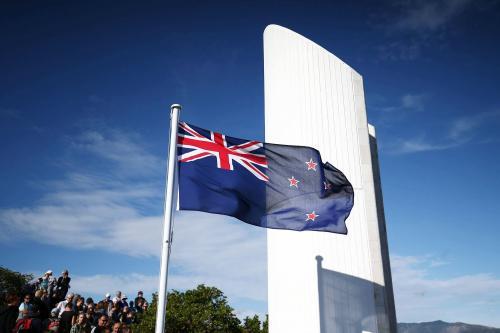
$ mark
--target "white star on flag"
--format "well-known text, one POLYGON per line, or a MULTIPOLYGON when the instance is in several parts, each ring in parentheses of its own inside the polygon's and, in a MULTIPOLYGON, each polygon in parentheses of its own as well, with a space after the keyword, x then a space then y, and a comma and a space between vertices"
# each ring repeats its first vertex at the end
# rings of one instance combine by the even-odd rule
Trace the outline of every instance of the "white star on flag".
POLYGON ((305 162, 307 166, 308 169, 306 170, 311 170, 311 169, 315 171, 316 171, 316 169, 317 163, 312 160, 312 157, 309 161, 305 162))
POLYGON ((314 211, 311 213, 306 214, 306 222, 310 220, 314 222, 315 221, 315 217, 316 218, 320 215, 315 214, 315 211, 314 211))
POLYGON ((301 181, 299 181, 292 176, 292 178, 288 178, 288 179, 290 183, 289 187, 290 186, 291 187, 292 186, 296 186, 294 187, 298 188, 298 183, 301 181))

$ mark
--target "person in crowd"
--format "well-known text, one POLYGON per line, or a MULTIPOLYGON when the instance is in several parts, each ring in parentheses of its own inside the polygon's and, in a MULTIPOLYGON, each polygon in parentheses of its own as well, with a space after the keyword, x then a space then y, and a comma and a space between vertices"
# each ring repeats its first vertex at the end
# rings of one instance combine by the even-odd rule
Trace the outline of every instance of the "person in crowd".
POLYGON ((86 315, 87 321, 90 325, 95 326, 97 325, 97 323, 99 315, 95 313, 94 305, 92 304, 91 303, 88 307, 87 305, 87 309, 85 313, 86 315))
POLYGON ((42 294, 41 299, 48 309, 52 309, 51 304, 49 296, 49 292, 44 290, 42 290, 42 294))
POLYGON ((60 300, 63 300, 66 296, 70 287, 70 283, 71 279, 69 276, 69 274, 68 270, 63 270, 62 275, 58 278, 56 286, 57 294, 56 292, 57 296, 60 300))
POLYGON ((122 327, 122 331, 120 332, 125 333, 132 333, 132 328, 130 326, 124 325, 122 327))
POLYGON ((143 313, 143 305, 144 301, 140 299, 138 299, 135 303, 135 312, 139 313, 143 313))
POLYGON ((25 294, 23 300, 23 301, 19 306, 18 311, 19 309, 18 318, 18 319, 22 319, 23 317, 23 312, 26 311, 27 311, 29 317, 32 317, 33 313, 33 305, 31 302, 31 295, 29 294, 25 294))
POLYGON ((146 301, 144 297, 143 296, 143 291, 138 291, 137 296, 134 301, 135 304, 137 305, 139 301, 145 302, 146 301))
POLYGON ((62 314, 65 308, 68 303, 73 309, 73 304, 72 304, 74 296, 74 294, 73 293, 69 293, 66 297, 66 300, 60 301, 57 305, 51 312, 56 316, 60 317, 62 314))
POLYGON ((52 272, 53 271, 49 270, 38 280, 40 281, 39 288, 43 290, 48 291, 49 286, 50 282, 50 278, 52 274, 52 272))
POLYGON ((106 292, 105 297, 102 301, 102 302, 109 303, 111 302, 111 297, 109 293, 107 293, 106 292))
POLYGON ((122 324, 118 322, 114 323, 113 326, 112 333, 122 333, 122 324))
POLYGON ((76 300, 74 308, 76 313, 85 312, 86 310, 86 306, 84 302, 84 298, 80 296, 76 300))
POLYGON ((131 319, 133 319, 129 316, 131 312, 128 306, 125 306, 119 315, 119 322, 129 325, 132 323, 131 319))
POLYGON ((35 296, 32 300, 32 302, 34 310, 35 315, 33 316, 39 319, 40 319, 42 323, 44 323, 48 320, 49 316, 49 309, 46 304, 42 299, 44 292, 44 290, 38 290, 35 292, 35 296))
POLYGON ((129 325, 136 323, 137 323, 136 317, 136 313, 132 311, 129 311, 127 314, 127 319, 126 323, 129 325))
POLYGON ((95 308, 95 313, 98 314, 106 314, 107 312, 107 305, 105 305, 103 301, 99 301, 96 305, 95 308))
POLYGON ((6 304, 5 308, 0 310, 0 332, 12 332, 13 328, 15 327, 19 312, 18 307, 19 301, 19 297, 14 293, 7 293, 5 300, 6 304))
POLYGON ((91 305, 95 306, 95 304, 93 300, 93 298, 89 297, 85 300, 85 304, 87 307, 91 305))
POLYGON ((120 307, 123 308, 126 306, 128 307, 129 306, 128 303, 128 297, 124 294, 122 294, 121 302, 120 303, 120 307))
POLYGON ((116 303, 121 302, 122 296, 122 292, 120 291, 116 291, 115 296, 112 300, 113 303, 116 303))
POLYGON ((86 315, 83 313, 79 313, 76 320, 75 324, 71 327, 70 333, 91 333, 92 328, 90 324, 86 321, 86 315))
POLYGON ((91 333, 104 333, 107 328, 109 329, 109 319, 107 315, 103 314, 101 314, 98 319, 97 326, 96 326, 92 329, 91 333))
POLYGON ((56 289, 57 281, 54 277, 53 274, 54 273, 50 270, 46 272, 50 274, 48 274, 48 284, 47 293, 50 304, 49 304, 49 308, 51 308, 51 306, 50 305, 54 304, 59 300, 52 300, 52 296, 54 292, 55 294, 56 289))
POLYGON ((70 302, 65 305, 65 306, 64 310, 60 316, 59 325, 59 333, 70 333, 70 331, 75 322, 75 313, 72 306, 71 302, 70 302))
POLYGON ((119 322, 121 309, 119 305, 119 303, 115 303, 111 309, 109 316, 112 323, 114 323, 119 322))

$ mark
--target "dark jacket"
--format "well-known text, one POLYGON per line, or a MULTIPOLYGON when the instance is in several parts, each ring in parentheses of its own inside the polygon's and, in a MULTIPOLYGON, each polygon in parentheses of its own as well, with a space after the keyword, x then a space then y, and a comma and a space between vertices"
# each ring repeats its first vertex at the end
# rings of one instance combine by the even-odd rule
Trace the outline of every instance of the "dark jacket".
POLYGON ((12 306, 7 306, 1 310, 0 311, 0 333, 11 333, 13 328, 14 328, 19 314, 18 306, 14 306, 10 305, 12 306))

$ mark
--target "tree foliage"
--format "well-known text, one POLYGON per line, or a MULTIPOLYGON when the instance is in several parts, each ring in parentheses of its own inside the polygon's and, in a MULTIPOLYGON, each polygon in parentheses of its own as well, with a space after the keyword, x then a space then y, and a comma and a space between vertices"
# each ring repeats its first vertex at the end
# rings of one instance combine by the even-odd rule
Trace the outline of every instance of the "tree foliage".
POLYGON ((8 269, 0 266, 0 307, 4 306, 5 298, 6 293, 13 293, 19 295, 23 292, 27 283, 33 279, 33 275, 29 274, 24 274, 14 271, 8 269))
MULTIPOLYGON (((262 330, 258 316, 251 317, 246 317, 242 324, 234 313, 222 291, 214 287, 209 287, 204 285, 200 285, 196 288, 183 292, 174 290, 168 294, 166 325, 166 332, 171 333, 195 333, 199 332, 208 333, 267 333, 267 317, 262 330)), ((134 331, 147 333, 154 332, 157 304, 157 295, 154 293, 152 305, 148 309, 141 317, 140 324, 135 325, 134 331)))

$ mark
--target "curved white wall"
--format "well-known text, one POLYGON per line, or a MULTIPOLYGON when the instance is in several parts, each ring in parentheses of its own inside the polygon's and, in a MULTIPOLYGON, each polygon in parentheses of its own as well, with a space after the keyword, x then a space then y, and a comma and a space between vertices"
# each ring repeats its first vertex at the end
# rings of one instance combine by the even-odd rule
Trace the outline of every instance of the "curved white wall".
POLYGON ((300 232, 276 230, 268 230, 268 305, 271 333, 292 332, 389 332, 387 299, 377 213, 368 128, 365 106, 362 77, 341 60, 318 45, 292 31, 276 25, 267 26, 264 35, 265 95, 265 116, 266 142, 312 146, 320 150, 324 162, 328 161, 345 173, 355 188, 355 205, 347 223, 349 234, 345 235, 316 232, 300 232), (317 256, 323 257, 320 263, 316 260, 317 256))

